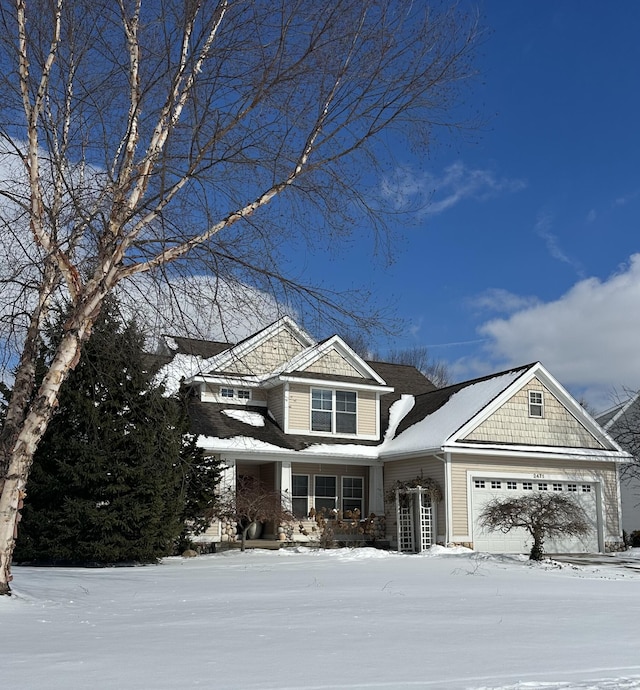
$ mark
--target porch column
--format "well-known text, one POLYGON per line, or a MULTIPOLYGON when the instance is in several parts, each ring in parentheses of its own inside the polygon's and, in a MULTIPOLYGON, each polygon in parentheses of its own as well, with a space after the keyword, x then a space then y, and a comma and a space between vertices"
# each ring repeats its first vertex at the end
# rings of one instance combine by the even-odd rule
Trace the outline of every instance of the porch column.
POLYGON ((384 515, 384 490, 383 469, 382 465, 369 466, 369 489, 368 514, 373 513, 379 516, 384 515))
POLYGON ((283 461, 278 463, 277 462, 276 479, 276 489, 281 493, 283 506, 285 509, 290 511, 292 508, 292 482, 291 461, 283 461))
POLYGON ((220 485, 221 493, 227 490, 236 490, 236 464, 235 460, 230 460, 224 459, 224 468, 222 469, 220 485))

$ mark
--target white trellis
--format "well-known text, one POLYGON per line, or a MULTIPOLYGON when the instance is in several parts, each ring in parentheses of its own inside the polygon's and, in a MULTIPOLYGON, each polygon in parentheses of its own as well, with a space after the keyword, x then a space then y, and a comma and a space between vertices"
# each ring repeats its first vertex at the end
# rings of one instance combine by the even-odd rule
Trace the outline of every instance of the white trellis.
POLYGON ((396 491, 396 514, 398 551, 408 553, 419 553, 430 547, 433 542, 433 519, 432 504, 429 490, 418 486, 396 491))

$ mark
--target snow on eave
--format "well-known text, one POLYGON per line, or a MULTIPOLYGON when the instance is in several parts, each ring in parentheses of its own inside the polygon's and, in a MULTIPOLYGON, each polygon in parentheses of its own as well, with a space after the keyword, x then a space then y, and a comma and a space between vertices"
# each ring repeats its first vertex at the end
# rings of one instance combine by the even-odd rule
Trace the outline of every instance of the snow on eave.
POLYGON ((261 441, 252 437, 246 436, 237 436, 229 438, 223 438, 200 435, 197 440, 197 445, 205 450, 221 452, 228 451, 241 451, 262 452, 293 453, 294 451, 261 441))

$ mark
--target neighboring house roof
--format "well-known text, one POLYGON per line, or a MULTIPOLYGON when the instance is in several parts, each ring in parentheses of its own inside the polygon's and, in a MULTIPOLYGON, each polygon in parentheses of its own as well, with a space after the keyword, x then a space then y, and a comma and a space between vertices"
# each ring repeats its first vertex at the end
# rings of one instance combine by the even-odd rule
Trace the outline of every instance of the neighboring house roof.
POLYGON ((619 403, 597 416, 596 420, 623 448, 635 456, 640 458, 640 392, 619 403))

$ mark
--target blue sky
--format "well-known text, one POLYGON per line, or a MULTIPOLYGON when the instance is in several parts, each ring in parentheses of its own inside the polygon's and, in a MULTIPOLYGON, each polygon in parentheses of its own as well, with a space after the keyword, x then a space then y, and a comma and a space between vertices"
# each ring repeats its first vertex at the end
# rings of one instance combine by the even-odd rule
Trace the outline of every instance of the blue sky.
MULTIPOLYGON (((398 150, 398 173, 380 184, 388 204, 398 208, 428 202, 426 208, 394 228, 395 262, 389 267, 376 263, 362 241, 349 246, 340 259, 333 257, 330 269, 338 287, 369 286, 381 303, 390 298, 407 327, 395 346, 427 345, 435 358, 446 360, 456 379, 465 379, 538 359, 577 397, 583 397, 599 410, 611 404, 611 392, 640 386, 640 2, 628 0, 607 4, 593 0, 551 1, 485 0, 478 5, 486 31, 478 56, 479 77, 466 107, 480 110, 486 124, 466 137, 445 137, 420 159, 398 150)), ((317 256, 316 271, 327 271, 327 265, 317 256)), ((383 349, 389 344, 382 339, 376 345, 383 349)))

